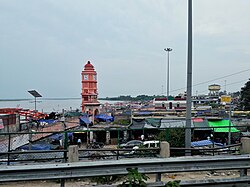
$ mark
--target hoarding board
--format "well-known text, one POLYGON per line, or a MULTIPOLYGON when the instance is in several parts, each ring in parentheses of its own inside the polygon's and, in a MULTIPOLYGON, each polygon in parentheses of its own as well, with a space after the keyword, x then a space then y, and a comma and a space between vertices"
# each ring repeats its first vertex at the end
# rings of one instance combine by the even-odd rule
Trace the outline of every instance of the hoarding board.
POLYGON ((222 96, 221 97, 221 103, 231 103, 231 99, 232 101, 231 96, 228 96, 224 95, 222 96))

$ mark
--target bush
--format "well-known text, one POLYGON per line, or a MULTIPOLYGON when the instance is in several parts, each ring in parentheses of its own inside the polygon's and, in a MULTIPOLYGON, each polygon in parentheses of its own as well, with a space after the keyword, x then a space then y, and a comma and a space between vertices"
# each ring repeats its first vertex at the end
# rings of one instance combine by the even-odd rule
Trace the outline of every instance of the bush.
POLYGON ((126 180, 121 184, 117 186, 120 187, 145 187, 147 186, 145 182, 146 181, 148 181, 146 180, 150 178, 144 174, 142 174, 138 172, 138 168, 127 168, 128 173, 126 177, 126 180))
POLYGON ((169 181, 166 185, 166 187, 180 187, 180 182, 182 181, 178 180, 173 180, 175 181, 169 181))

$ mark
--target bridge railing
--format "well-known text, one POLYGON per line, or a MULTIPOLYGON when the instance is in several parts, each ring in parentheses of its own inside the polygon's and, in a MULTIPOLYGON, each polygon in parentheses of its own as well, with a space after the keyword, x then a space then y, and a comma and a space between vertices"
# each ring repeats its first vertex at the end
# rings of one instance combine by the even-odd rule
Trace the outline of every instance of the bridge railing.
MULTIPOLYGON (((103 176, 120 175, 125 175, 128 173, 127 168, 138 168, 139 173, 150 174, 156 174, 156 181, 158 182, 167 182, 162 180, 161 175, 164 173, 193 172, 217 170, 241 170, 241 176, 238 178, 212 180, 213 179, 200 181, 196 180, 187 182, 185 181, 181 181, 181 186, 193 186, 199 184, 198 186, 212 184, 216 185, 221 184, 234 183, 249 184, 250 178, 247 174, 247 169, 250 169, 250 155, 241 155, 239 156, 230 156, 226 157, 222 156, 206 157, 208 156, 200 157, 186 157, 168 158, 140 159, 118 160, 91 162, 58 163, 52 164, 13 166, 8 166, 0 167, 0 176, 1 174, 0 182, 30 181, 35 180, 50 180, 61 179, 61 186, 65 186, 65 179, 74 179, 103 176)), ((157 186, 163 186, 162 183, 157 186)))
MULTIPOLYGON (((62 162, 66 162, 68 158, 67 153, 69 144, 64 142, 68 142, 66 137, 68 132, 60 131, 57 132, 53 131, 49 132, 29 132, 7 133, 0 133, 0 163, 6 163, 8 165, 20 162, 30 163, 34 162, 45 161, 62 162), (63 136, 62 140, 64 141, 61 146, 59 140, 55 145, 50 142, 49 137, 55 135, 59 135, 63 136), (49 144, 51 150, 33 150, 33 146, 45 143, 49 144), (26 150, 22 149, 23 144, 26 150)), ((109 145, 105 146, 101 149, 89 149, 81 148, 79 152, 80 159, 84 160, 85 159, 92 160, 103 159, 101 160, 110 159, 120 159, 126 157, 157 157, 160 150, 157 147, 156 149, 152 148, 145 150, 139 150, 135 151, 132 149, 120 149, 114 148, 117 145, 111 146, 113 147, 111 150, 109 145)), ((199 149, 195 148, 170 147, 170 153, 176 156, 180 155, 184 155, 185 150, 191 150, 192 155, 207 155, 230 154, 240 154, 241 143, 220 147, 200 148, 199 149)))
MULTIPOLYGON (((160 148, 147 148, 131 149, 133 148, 127 149, 110 148, 92 149, 86 149, 80 148, 82 149, 78 149, 79 160, 83 161, 94 160, 117 160, 127 158, 140 158, 151 157, 149 158, 159 157, 160 148)), ((68 158, 68 153, 69 155, 68 149, 61 149, 57 150, 34 150, 18 151, 0 152, 0 163, 4 164, 11 165, 19 163, 31 164, 35 162, 37 163, 46 161, 49 162, 67 162, 68 158)), ((223 149, 219 148, 206 148, 200 149, 192 148, 186 149, 188 148, 182 148, 170 147, 170 152, 184 152, 189 149, 193 155, 214 155, 212 156, 223 154, 223 155, 227 154, 239 154, 238 150, 241 145, 241 143, 238 144, 235 144, 228 146, 223 147, 223 149)))

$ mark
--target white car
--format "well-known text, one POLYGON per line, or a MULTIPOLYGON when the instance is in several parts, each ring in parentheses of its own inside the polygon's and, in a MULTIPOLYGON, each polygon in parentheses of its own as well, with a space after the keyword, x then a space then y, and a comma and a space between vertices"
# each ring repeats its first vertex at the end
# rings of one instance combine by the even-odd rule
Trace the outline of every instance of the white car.
POLYGON ((133 148, 137 146, 139 147, 139 146, 143 144, 143 142, 139 140, 132 140, 124 144, 122 144, 121 143, 120 148, 133 148))
MULTIPOLYGON (((160 141, 156 140, 151 140, 149 141, 145 141, 140 145, 143 145, 143 148, 159 148, 160 144, 160 141)), ((136 152, 140 147, 139 148, 140 144, 139 146, 134 146, 132 151, 131 151, 127 153, 124 154, 127 155, 127 156, 135 154, 136 152)))
POLYGON ((160 141, 158 140, 152 140, 148 141, 144 141, 143 144, 146 148, 156 148, 160 146, 160 141))
MULTIPOLYGON (((158 140, 151 140, 149 141, 145 141, 142 143, 143 147, 148 148, 156 148, 160 147, 160 141, 158 140)), ((135 149, 135 150, 140 148, 138 147, 140 146, 134 146, 133 149, 135 149)))

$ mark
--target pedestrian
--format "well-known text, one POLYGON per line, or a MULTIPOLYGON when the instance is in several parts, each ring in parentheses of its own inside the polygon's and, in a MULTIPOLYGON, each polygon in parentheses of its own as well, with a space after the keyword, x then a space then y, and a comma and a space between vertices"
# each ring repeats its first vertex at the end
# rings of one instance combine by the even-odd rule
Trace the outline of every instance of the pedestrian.
POLYGON ((77 141, 77 143, 80 149, 81 145, 81 142, 82 144, 80 137, 77 141))
POLYGON ((144 141, 144 135, 142 133, 141 137, 141 141, 144 141))

